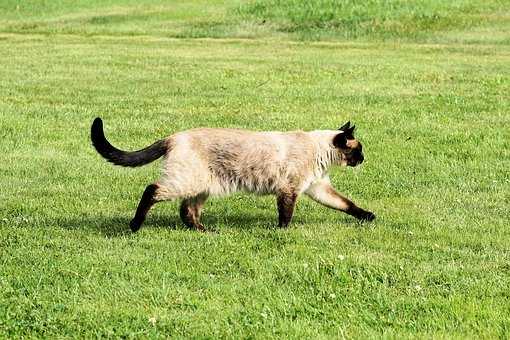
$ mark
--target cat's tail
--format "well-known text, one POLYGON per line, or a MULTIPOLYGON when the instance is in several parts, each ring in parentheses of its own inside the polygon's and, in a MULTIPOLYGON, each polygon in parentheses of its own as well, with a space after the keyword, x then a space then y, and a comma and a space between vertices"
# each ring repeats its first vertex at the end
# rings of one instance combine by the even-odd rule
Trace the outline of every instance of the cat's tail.
POLYGON ((91 129, 91 136, 92 144, 100 155, 113 164, 130 167, 135 167, 145 165, 165 155, 168 149, 168 143, 164 138, 145 148, 137 151, 129 152, 118 149, 109 143, 104 134, 103 127, 103 123, 100 118, 96 118, 93 122, 91 129))

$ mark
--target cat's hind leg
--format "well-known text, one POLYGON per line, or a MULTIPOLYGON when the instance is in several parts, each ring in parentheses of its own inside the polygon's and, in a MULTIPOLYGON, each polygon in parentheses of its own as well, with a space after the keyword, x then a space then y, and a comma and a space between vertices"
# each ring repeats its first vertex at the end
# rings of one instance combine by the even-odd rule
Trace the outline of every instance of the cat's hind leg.
POLYGON ((130 225, 131 230, 134 232, 138 231, 142 225, 150 208, 157 202, 158 202, 157 198, 157 194, 159 187, 157 184, 149 184, 146 188, 142 195, 141 199, 138 205, 134 218, 131 220, 130 225))
POLYGON ((203 193, 196 196, 189 198, 184 199, 181 203, 180 210, 180 216, 183 222, 187 227, 195 229, 202 232, 206 231, 205 227, 200 223, 201 210, 208 196, 207 194, 203 193))

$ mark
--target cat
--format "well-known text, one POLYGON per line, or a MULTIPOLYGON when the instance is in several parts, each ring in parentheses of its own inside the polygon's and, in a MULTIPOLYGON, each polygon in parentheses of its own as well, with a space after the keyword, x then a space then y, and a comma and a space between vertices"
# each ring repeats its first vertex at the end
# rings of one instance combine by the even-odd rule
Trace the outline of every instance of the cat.
POLYGON ((332 166, 357 166, 364 161, 361 143, 354 138, 354 127, 348 122, 337 130, 327 130, 283 132, 260 132, 238 129, 216 128, 199 128, 178 132, 139 151, 128 152, 117 149, 108 142, 104 134, 102 120, 96 117, 91 128, 91 136, 92 144, 100 155, 113 164, 130 167, 142 166, 164 156, 162 175, 158 181, 147 186, 143 193, 134 217, 130 223, 130 229, 134 232, 140 229, 150 208, 157 202, 176 199, 182 200, 180 207, 180 217, 186 226, 201 231, 207 230, 200 222, 202 208, 208 196, 221 196, 240 190, 261 194, 272 194, 276 196, 280 227, 287 227, 291 221, 297 198, 303 193, 325 206, 342 211, 360 220, 371 221, 375 219, 374 214, 359 207, 336 191, 331 185, 327 170, 332 166))

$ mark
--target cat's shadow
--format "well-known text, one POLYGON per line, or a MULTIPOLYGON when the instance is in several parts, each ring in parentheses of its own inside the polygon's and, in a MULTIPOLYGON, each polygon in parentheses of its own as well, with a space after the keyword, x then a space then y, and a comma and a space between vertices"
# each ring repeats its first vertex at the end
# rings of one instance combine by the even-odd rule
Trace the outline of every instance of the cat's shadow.
MULTIPOLYGON (((131 220, 131 216, 96 216, 85 216, 61 219, 53 222, 57 225, 66 230, 89 230, 92 232, 96 232, 106 237, 113 237, 126 236, 134 234, 130 229, 129 224, 131 220)), ((234 214, 226 216, 218 217, 210 216, 202 218, 202 222, 209 231, 216 231, 215 225, 220 224, 229 228, 242 229, 249 229, 255 226, 265 226, 271 228, 276 226, 276 222, 268 216, 264 215, 244 214, 234 214)), ((141 229, 155 229, 192 231, 183 224, 178 215, 171 215, 155 214, 147 217, 141 229)))
MULTIPOLYGON (((99 216, 95 215, 90 217, 86 216, 67 218, 55 221, 57 225, 66 230, 89 230, 92 232, 96 232, 106 237, 120 237, 124 236, 135 235, 130 229, 129 224, 131 220, 131 216, 115 216, 107 215, 99 216)), ((209 231, 218 231, 216 226, 221 225, 221 229, 248 230, 255 228, 281 229, 277 227, 277 216, 272 216, 268 214, 248 212, 240 212, 236 213, 232 213, 220 215, 208 214, 204 214, 202 222, 209 231)), ((180 230, 194 232, 186 227, 182 222, 177 214, 158 213, 149 215, 143 225, 142 229, 180 230)), ((328 218, 322 218, 318 215, 309 216, 298 214, 294 216, 291 227, 298 225, 304 225, 312 223, 332 223, 328 218)), ((335 223, 347 227, 359 226, 360 222, 345 215, 339 215, 335 223)))

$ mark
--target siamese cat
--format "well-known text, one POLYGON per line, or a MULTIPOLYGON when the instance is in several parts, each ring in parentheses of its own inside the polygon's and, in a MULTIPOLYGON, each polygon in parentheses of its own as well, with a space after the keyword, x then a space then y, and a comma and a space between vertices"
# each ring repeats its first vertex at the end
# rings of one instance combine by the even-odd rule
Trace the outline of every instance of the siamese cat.
POLYGON ((240 190, 261 194, 272 194, 276 196, 280 227, 287 227, 291 221, 297 198, 303 193, 325 206, 342 211, 360 220, 371 221, 375 219, 374 214, 359 207, 336 191, 331 185, 328 175, 328 169, 334 165, 355 167, 364 161, 361 143, 355 139, 353 134, 355 127, 348 122, 337 130, 319 130, 308 132, 257 132, 238 129, 216 128, 199 128, 178 132, 139 151, 129 152, 117 149, 108 142, 104 135, 102 119, 96 117, 91 128, 92 144, 100 155, 113 164, 130 167, 135 167, 147 164, 164 156, 162 177, 156 182, 147 186, 143 193, 130 227, 133 232, 139 230, 150 208, 157 202, 176 199, 182 200, 180 207, 180 217, 186 226, 201 231, 206 230, 200 221, 202 207, 209 196, 221 196, 240 190))

